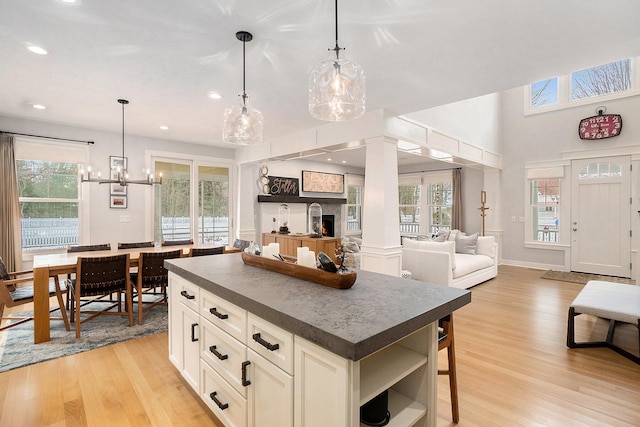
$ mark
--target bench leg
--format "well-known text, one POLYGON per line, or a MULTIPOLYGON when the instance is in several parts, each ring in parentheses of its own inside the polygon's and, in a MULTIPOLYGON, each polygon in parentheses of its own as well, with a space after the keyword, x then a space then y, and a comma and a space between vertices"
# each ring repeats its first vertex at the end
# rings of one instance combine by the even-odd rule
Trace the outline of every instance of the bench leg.
MULTIPOLYGON (((570 307, 568 314, 567 337, 567 346, 570 348, 585 348, 604 347, 609 348, 638 364, 640 364, 640 357, 633 354, 612 343, 617 322, 611 318, 605 342, 604 341, 588 342, 575 342, 575 317, 582 313, 577 313, 574 307, 570 307)), ((639 349, 639 355, 640 353, 640 318, 636 327, 638 327, 639 349)))

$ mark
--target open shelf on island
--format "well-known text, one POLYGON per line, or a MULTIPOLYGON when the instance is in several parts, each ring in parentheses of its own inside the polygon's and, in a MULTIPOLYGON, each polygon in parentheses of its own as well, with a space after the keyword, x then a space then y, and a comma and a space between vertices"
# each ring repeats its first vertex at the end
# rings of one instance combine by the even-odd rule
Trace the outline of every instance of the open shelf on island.
POLYGON ((373 398, 422 366, 426 364, 428 359, 425 355, 398 345, 393 345, 374 354, 362 360, 360 368, 361 375, 360 392, 360 407, 373 398))
MULTIPOLYGON (((425 406, 396 392, 390 388, 388 396, 389 400, 388 407, 391 417, 387 427, 403 427, 413 425, 425 415, 427 411, 425 406)), ((360 427, 367 427, 366 425, 361 423, 360 427)))

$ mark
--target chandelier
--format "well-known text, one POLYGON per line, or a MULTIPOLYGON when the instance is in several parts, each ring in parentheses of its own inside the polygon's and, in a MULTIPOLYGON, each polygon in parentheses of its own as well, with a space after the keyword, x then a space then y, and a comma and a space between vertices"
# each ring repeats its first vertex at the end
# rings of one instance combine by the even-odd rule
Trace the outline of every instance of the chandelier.
POLYGON ((338 1, 335 0, 335 47, 327 50, 335 52, 335 59, 331 58, 318 64, 313 68, 309 77, 309 111, 312 117, 320 120, 331 121, 344 121, 358 118, 365 113, 365 76, 362 67, 354 62, 340 57, 340 51, 345 49, 338 46, 338 1))
POLYGON ((113 166, 111 170, 111 179, 102 179, 100 171, 97 174, 97 178, 92 178, 91 173, 91 167, 88 167, 86 177, 84 169, 81 170, 81 182, 96 182, 100 184, 118 184, 122 186, 126 186, 130 184, 138 184, 147 185, 162 184, 162 173, 159 174, 157 178, 148 168, 146 171, 146 179, 136 180, 130 180, 127 168, 127 164, 125 161, 125 139, 124 135, 125 127, 125 119, 124 106, 130 102, 124 99, 119 99, 116 101, 122 105, 122 165, 113 166))
POLYGON ((246 104, 248 96, 245 90, 246 75, 245 64, 245 43, 251 41, 253 37, 251 33, 244 31, 240 31, 236 33, 236 38, 243 42, 243 90, 241 95, 242 103, 225 109, 223 131, 223 141, 234 144, 241 145, 260 144, 263 140, 263 117, 261 112, 246 104))

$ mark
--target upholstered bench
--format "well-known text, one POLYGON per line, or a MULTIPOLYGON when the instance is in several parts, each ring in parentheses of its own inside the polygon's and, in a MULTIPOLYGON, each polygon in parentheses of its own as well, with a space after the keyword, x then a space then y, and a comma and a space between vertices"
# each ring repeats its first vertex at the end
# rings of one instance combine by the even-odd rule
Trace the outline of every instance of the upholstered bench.
POLYGON ((612 343, 616 322, 621 322, 633 324, 638 328, 639 346, 640 351, 640 286, 602 281, 593 281, 588 282, 572 303, 569 309, 567 335, 567 347, 572 348, 595 347, 608 347, 640 365, 640 357, 629 352, 612 343), (588 314, 610 320, 609 329, 605 341, 593 342, 575 342, 575 316, 580 314, 588 314))

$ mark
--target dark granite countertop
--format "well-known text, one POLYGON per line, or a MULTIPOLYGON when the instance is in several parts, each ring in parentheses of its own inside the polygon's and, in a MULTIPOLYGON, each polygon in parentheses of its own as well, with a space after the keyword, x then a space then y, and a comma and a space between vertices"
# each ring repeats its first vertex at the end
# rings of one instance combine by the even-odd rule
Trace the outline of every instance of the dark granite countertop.
POLYGON ((422 282, 359 270, 356 282, 350 289, 342 290, 328 287, 244 264, 239 253, 203 257, 175 259, 164 261, 168 270, 212 293, 282 328, 319 345, 340 356, 353 360, 359 360, 410 334, 469 303, 471 299, 471 291, 427 284, 422 282))

